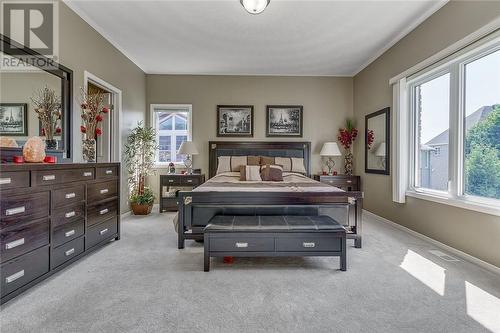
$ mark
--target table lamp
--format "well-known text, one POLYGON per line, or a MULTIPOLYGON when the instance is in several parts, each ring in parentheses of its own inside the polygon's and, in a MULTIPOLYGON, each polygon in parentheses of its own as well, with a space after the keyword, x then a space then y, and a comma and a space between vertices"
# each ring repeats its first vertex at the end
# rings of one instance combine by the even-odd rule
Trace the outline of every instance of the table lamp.
POLYGON ((178 154, 181 154, 186 156, 183 162, 186 167, 188 171, 188 174, 192 174, 192 161, 191 156, 193 155, 197 155, 198 151, 196 147, 192 141, 183 141, 178 151, 178 154))
POLYGON ((328 174, 333 176, 333 168, 335 164, 334 160, 331 158, 334 156, 340 156, 342 155, 338 146, 336 142, 327 142, 323 144, 320 154, 320 156, 323 156, 328 157, 328 162, 327 160, 326 164, 329 170, 328 174))

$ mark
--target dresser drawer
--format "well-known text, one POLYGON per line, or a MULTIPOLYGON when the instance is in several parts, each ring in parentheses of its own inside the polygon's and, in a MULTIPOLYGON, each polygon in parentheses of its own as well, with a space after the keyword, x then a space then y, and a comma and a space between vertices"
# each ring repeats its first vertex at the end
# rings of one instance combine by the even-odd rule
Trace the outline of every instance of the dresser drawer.
POLYGON ((52 251, 51 268, 54 268, 60 265, 76 256, 80 254, 84 251, 84 237, 80 237, 75 239, 60 246, 52 251))
POLYGON ((118 175, 118 167, 116 166, 112 166, 108 167, 97 167, 96 170, 96 177, 97 179, 101 179, 117 177, 118 175))
POLYGON ((313 252, 330 251, 341 251, 341 238, 337 237, 333 235, 331 237, 315 235, 314 234, 310 236, 293 237, 287 238, 276 238, 276 251, 289 252, 300 252, 309 251, 313 252))
POLYGON ((0 222, 1 229, 13 222, 15 223, 21 219, 29 218, 33 219, 45 217, 49 215, 49 192, 30 193, 13 196, 2 195, 0 199, 0 207, 1 211, 0 216, 1 224, 0 222))
POLYGON ((93 225, 108 219, 117 215, 118 205, 117 200, 110 201, 95 205, 87 208, 87 226, 93 225))
POLYGON ((164 177, 161 184, 164 186, 180 186, 182 185, 181 180, 181 176, 161 176, 164 177))
POLYGON ((52 214, 52 226, 54 227, 62 225, 76 221, 85 218, 84 209, 84 204, 75 204, 77 205, 62 207, 54 210, 52 214))
POLYGON ((108 239, 113 235, 117 233, 117 218, 115 217, 102 223, 91 227, 87 229, 86 238, 86 249, 90 248, 99 243, 108 239))
POLYGON ((197 176, 182 176, 181 179, 181 185, 186 186, 196 186, 200 185, 200 178, 197 176))
POLYGON ((116 180, 111 181, 103 182, 91 184, 88 185, 87 194, 87 204, 90 205, 98 201, 99 201, 116 196, 117 194, 118 185, 116 180))
POLYGON ((29 187, 30 175, 29 171, 22 171, 18 172, 1 172, 0 177, 0 189, 4 190, 14 188, 22 188, 29 187))
POLYGON ((17 223, 13 226, 0 232, 0 241, 1 251, 0 249, 1 262, 4 262, 33 250, 49 243, 49 219, 42 219, 30 222, 22 223, 17 223))
POLYGON ((45 185, 49 185, 79 181, 90 180, 94 179, 94 168, 90 167, 86 168, 77 169, 73 169, 41 170, 36 170, 32 171, 32 185, 35 186, 45 185))
POLYGON ((0 274, 1 279, 0 288, 2 297, 30 282, 49 271, 49 246, 45 246, 5 263, 1 265, 0 274))
POLYGON ((53 228, 52 239, 52 245, 55 247, 59 246, 71 240, 79 237, 84 234, 84 230, 85 224, 83 219, 81 219, 76 221, 62 225, 53 228))
POLYGON ((83 184, 69 187, 60 188, 52 191, 52 197, 53 207, 56 208, 72 204, 81 202, 85 200, 85 188, 83 184))
POLYGON ((245 252, 260 251, 274 251, 274 238, 270 237, 264 237, 260 238, 252 237, 240 237, 236 236, 229 238, 210 238, 210 251, 217 251, 221 252, 232 251, 230 252, 239 251, 245 252))

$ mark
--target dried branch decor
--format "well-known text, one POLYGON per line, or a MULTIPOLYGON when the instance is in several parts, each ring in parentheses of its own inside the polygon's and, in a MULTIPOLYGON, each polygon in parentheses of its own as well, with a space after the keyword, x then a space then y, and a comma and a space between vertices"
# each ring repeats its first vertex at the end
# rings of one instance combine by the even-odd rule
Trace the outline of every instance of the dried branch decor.
POLYGON ((100 91, 93 91, 89 92, 82 88, 81 89, 81 116, 84 125, 80 127, 81 132, 85 134, 86 139, 96 139, 96 137, 102 135, 102 130, 99 126, 99 123, 103 120, 103 116, 109 112, 109 108, 105 107, 103 102, 105 95, 100 91))
POLYGON ((55 90, 48 88, 47 86, 37 91, 31 99, 32 103, 37 107, 33 110, 38 114, 38 118, 41 123, 42 129, 42 133, 46 138, 48 140, 53 140, 54 134, 60 134, 62 130, 58 125, 61 118, 61 100, 59 96, 57 96, 55 90))

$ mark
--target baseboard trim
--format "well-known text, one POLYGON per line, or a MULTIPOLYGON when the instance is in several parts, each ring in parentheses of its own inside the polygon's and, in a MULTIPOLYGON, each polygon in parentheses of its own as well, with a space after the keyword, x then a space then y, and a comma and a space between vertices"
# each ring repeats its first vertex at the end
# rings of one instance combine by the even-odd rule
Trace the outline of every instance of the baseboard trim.
POLYGON ((465 260, 475 264, 491 272, 500 276, 500 267, 498 267, 466 253, 438 241, 413 230, 380 216, 377 215, 369 211, 363 209, 363 215, 371 217, 378 221, 386 223, 398 229, 406 232, 416 237, 424 240, 429 242, 434 245, 455 255, 465 260))

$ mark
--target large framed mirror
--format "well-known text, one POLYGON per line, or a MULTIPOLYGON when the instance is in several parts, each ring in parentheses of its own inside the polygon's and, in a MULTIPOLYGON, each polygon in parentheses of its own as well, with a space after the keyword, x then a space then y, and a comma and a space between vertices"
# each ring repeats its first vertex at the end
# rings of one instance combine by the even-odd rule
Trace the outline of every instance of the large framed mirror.
POLYGON ((45 131, 35 111, 36 106, 33 100, 42 90, 47 89, 53 91, 56 99, 60 100, 60 118, 53 121, 54 129, 49 146, 46 140, 47 154, 59 157, 57 162, 68 162, 72 160, 72 106, 73 72, 68 68, 12 40, 8 37, 0 34, 0 58, 7 64, 16 60, 20 62, 29 60, 30 67, 17 70, 13 67, 0 66, 0 149, 2 162, 11 162, 13 155, 22 155, 22 147, 28 138, 34 136, 45 137, 45 131))
POLYGON ((390 157, 390 108, 388 107, 365 116, 365 173, 371 173, 389 175, 390 157))

